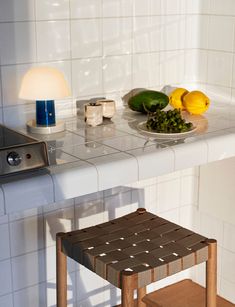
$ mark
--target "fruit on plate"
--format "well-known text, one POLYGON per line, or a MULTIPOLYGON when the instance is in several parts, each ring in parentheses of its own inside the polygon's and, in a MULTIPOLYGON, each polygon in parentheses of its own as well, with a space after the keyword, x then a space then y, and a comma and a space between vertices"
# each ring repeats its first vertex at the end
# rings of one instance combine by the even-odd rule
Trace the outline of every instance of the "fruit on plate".
POLYGON ((200 91, 193 91, 191 92, 190 92, 183 97, 183 105, 187 111, 191 114, 199 115, 203 113, 208 109, 210 104, 210 100, 205 94, 200 91))
POLYGON ((161 110, 158 110, 153 114, 150 115, 146 123, 146 126, 148 130, 160 133, 181 133, 186 132, 192 130, 193 126, 194 125, 190 122, 186 122, 186 120, 182 118, 180 109, 176 109, 172 110, 165 111, 161 110))
POLYGON ((185 95, 189 93, 189 91, 187 89, 183 88, 175 88, 177 89, 173 90, 169 96, 169 100, 170 104, 173 108, 180 109, 184 109, 183 103, 183 99, 185 95))
POLYGON ((169 101, 169 97, 163 93, 158 91, 150 90, 145 90, 135 95, 129 99, 128 104, 130 108, 131 109, 139 112, 146 113, 150 112, 152 113, 157 111, 155 110, 160 110, 164 108, 168 105, 169 101))

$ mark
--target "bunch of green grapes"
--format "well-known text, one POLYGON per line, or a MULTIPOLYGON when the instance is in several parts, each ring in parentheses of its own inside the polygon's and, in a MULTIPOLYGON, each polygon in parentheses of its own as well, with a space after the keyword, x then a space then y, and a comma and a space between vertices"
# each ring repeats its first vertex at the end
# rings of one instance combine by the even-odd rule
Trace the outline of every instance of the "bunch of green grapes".
POLYGON ((178 109, 173 109, 175 110, 170 110, 166 111, 158 110, 154 113, 150 114, 146 124, 147 129, 160 133, 175 133, 186 132, 192 129, 193 125, 189 122, 186 122, 181 116, 180 110, 178 109))

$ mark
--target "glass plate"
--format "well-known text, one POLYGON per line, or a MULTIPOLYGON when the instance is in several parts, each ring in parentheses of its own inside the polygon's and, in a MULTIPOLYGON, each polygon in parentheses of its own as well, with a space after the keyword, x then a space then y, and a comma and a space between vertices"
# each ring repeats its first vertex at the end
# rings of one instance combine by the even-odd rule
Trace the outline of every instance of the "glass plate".
POLYGON ((167 139, 166 138, 172 139, 173 138, 180 138, 189 136, 193 134, 194 134, 197 129, 197 127, 195 126, 192 127, 192 129, 186 132, 174 133, 160 133, 148 130, 146 126, 146 121, 142 122, 140 122, 137 127, 138 127, 138 129, 147 134, 155 137, 167 139))

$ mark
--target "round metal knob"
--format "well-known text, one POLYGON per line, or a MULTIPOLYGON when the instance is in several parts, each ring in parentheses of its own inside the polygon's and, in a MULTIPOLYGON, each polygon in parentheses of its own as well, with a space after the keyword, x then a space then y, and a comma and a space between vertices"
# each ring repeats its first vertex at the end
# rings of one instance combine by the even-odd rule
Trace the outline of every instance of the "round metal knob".
POLYGON ((10 166, 17 166, 21 163, 22 159, 22 158, 18 153, 13 151, 14 152, 10 152, 7 157, 7 161, 10 166))

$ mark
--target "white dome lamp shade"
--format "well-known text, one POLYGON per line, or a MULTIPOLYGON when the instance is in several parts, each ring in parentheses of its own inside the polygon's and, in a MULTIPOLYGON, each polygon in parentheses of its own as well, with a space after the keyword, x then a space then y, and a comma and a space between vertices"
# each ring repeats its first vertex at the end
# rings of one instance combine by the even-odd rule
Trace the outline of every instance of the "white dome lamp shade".
POLYGON ((47 134, 62 131, 64 130, 65 126, 63 122, 56 123, 55 108, 54 99, 62 99, 71 96, 71 93, 68 85, 62 73, 58 69, 51 67, 33 67, 27 71, 22 80, 19 94, 19 98, 32 101, 32 100, 36 100, 36 121, 32 120, 27 123, 28 130, 34 133, 47 134))

